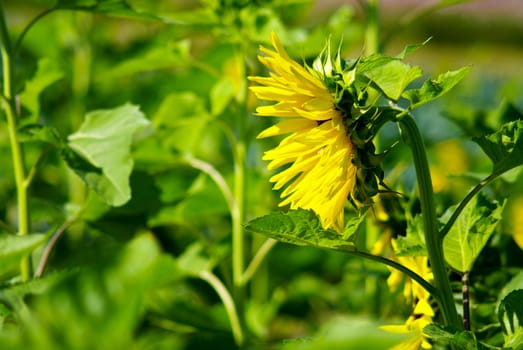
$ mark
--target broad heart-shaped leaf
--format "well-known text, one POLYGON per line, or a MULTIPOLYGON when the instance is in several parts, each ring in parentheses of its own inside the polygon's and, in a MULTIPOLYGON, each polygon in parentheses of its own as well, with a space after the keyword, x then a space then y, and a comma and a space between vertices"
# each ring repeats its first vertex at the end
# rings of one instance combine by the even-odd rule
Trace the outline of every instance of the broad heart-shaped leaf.
POLYGON ((64 73, 54 61, 48 58, 43 58, 38 61, 37 70, 34 76, 28 81, 27 81, 24 89, 20 94, 20 100, 22 104, 29 112, 29 119, 24 121, 24 124, 28 122, 33 123, 37 122, 39 118, 40 108, 39 97, 42 92, 49 86, 63 77, 64 73))
POLYGON ((69 165, 83 180, 87 185, 109 204, 113 206, 119 206, 125 204, 131 197, 131 190, 129 184, 129 179, 133 166, 133 161, 130 150, 133 136, 136 131, 148 125, 149 123, 137 106, 126 104, 117 108, 105 110, 99 110, 88 113, 84 122, 78 131, 68 137, 68 148, 75 152, 66 154, 66 159, 69 165))
POLYGON ((360 60, 357 67, 357 73, 365 75, 369 79, 382 91, 385 96, 395 101, 397 101, 407 86, 416 79, 422 76, 423 72, 419 67, 409 65, 396 58, 378 55, 374 55, 360 60))
MULTIPOLYGON (((475 260, 493 232, 501 219, 501 214, 505 205, 495 202, 491 202, 480 192, 464 209, 444 239, 443 246, 446 261, 452 268, 460 272, 465 272, 470 271, 475 260)), ((451 215, 451 209, 445 213, 441 221, 446 221, 451 215)))
POLYGON ((413 219, 408 221, 407 225, 407 229, 406 236, 401 236, 396 239, 397 247, 396 245, 395 254, 398 256, 427 256, 427 251, 425 241, 423 222, 421 215, 417 215, 413 219))
POLYGON ((523 164, 523 120, 519 120, 507 123, 502 126, 499 131, 489 135, 472 139, 474 140, 483 150, 492 161, 493 163, 493 174, 499 175, 513 168, 523 164))
POLYGON ((508 294, 501 302, 498 309, 498 318, 505 336, 505 342, 504 346, 508 348, 519 349, 523 349, 523 289, 518 289, 508 294))
POLYGON ((32 252, 37 247, 45 242, 48 237, 43 234, 30 234, 25 236, 5 235, 0 235, 0 276, 13 268, 20 260, 24 256, 32 252))
POLYGON ((470 69, 470 67, 464 67, 457 70, 447 72, 438 76, 436 80, 428 80, 424 82, 421 88, 409 90, 405 91, 402 96, 409 100, 411 102, 410 109, 414 109, 435 99, 441 96, 450 90, 463 79, 470 69))
POLYGON ((363 214, 359 217, 354 218, 347 223, 345 232, 341 234, 331 229, 323 229, 320 221, 316 215, 312 210, 297 209, 286 212, 274 212, 262 217, 257 218, 252 220, 245 226, 245 230, 254 233, 263 234, 279 241, 301 246, 310 246, 340 251, 355 250, 354 244, 349 240, 351 235, 355 233, 364 217, 363 214))

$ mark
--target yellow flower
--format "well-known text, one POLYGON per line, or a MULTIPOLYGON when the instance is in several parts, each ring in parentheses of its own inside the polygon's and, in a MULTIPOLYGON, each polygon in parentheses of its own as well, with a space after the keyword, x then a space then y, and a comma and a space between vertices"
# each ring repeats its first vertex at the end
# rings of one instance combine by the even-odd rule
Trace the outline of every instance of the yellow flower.
POLYGON ((283 199, 279 206, 290 205, 291 209, 301 208, 311 209, 320 217, 324 228, 333 228, 341 232, 344 226, 344 206, 356 183, 356 174, 358 169, 353 163, 355 148, 348 136, 342 113, 335 107, 333 95, 328 89, 322 79, 323 73, 307 69, 291 59, 282 46, 276 35, 272 32, 272 43, 275 51, 261 47, 260 62, 271 70, 270 77, 250 77, 250 80, 261 85, 250 88, 260 100, 277 101, 274 105, 259 106, 256 111, 258 116, 270 116, 287 118, 259 134, 257 138, 261 138, 291 133, 277 147, 265 153, 263 159, 270 161, 267 169, 272 170, 288 165, 286 169, 275 175, 270 179, 276 190, 286 187, 281 195, 283 199))
MULTIPOLYGON (((403 293, 406 300, 415 302, 418 300, 427 299, 431 295, 422 286, 408 277, 405 277, 402 272, 395 269, 390 269, 391 273, 387 279, 387 283, 390 289, 394 291, 401 283, 404 278, 405 278, 404 290, 403 293)), ((433 274, 428 264, 428 258, 425 256, 402 256, 393 258, 395 260, 419 275, 429 282, 433 281, 433 274)), ((391 242, 394 248, 396 247, 396 242, 392 238, 391 242)))
POLYGON ((424 327, 432 323, 432 316, 428 315, 411 315, 404 325, 393 325, 381 326, 380 328, 390 333, 403 334, 410 334, 410 337, 391 348, 388 350, 408 350, 429 349, 432 347, 426 338, 422 331, 424 327))

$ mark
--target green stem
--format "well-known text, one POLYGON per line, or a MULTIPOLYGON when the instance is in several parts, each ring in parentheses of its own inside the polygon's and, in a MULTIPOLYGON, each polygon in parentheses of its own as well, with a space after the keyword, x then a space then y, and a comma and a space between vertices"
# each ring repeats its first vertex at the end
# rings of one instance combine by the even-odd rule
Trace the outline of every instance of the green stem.
POLYGON ((230 322, 233 335, 235 341, 238 346, 242 346, 244 340, 243 333, 238 313, 236 309, 234 301, 231 296, 227 289, 223 284, 220 279, 215 276, 215 275, 208 271, 203 271, 199 273, 199 277, 210 284, 216 292, 220 298, 224 306, 230 322))
POLYGON ((245 271, 242 276, 241 281, 243 285, 247 283, 253 276, 265 258, 272 248, 276 245, 278 241, 270 238, 269 237, 257 251, 255 256, 253 258, 245 271))
POLYGON ((443 240, 438 230, 432 183, 428 162, 422 137, 414 120, 410 115, 406 115, 399 122, 403 134, 408 145, 411 149, 413 156, 417 179, 426 244, 430 263, 434 277, 434 283, 438 292, 435 296, 440 307, 444 321, 446 325, 455 327, 462 330, 463 326, 457 312, 454 301, 443 252, 443 240))
POLYGON ((190 166, 203 172, 209 176, 215 183, 221 191, 227 203, 229 210, 233 213, 235 206, 235 201, 233 196, 225 180, 221 174, 209 163, 199 159, 195 158, 191 155, 187 155, 183 158, 190 166))
POLYGON ((232 259, 233 281, 235 292, 235 299, 238 305, 238 308, 242 313, 243 309, 243 286, 242 279, 244 271, 244 253, 245 243, 243 227, 242 225, 244 216, 244 198, 245 176, 245 168, 244 164, 245 158, 245 145, 243 141, 238 141, 235 147, 238 156, 235 160, 234 171, 234 196, 235 200, 232 212, 232 259))
MULTIPOLYGON (((3 77, 3 94, 5 101, 3 107, 5 111, 9 136, 17 195, 18 213, 18 235, 23 236, 29 234, 29 213, 27 193, 27 188, 25 178, 25 172, 22 148, 18 138, 17 129, 17 123, 13 97, 11 81, 12 77, 12 71, 11 64, 12 52, 8 34, 2 2, 0 2, 0 34, 3 77)), ((20 270, 23 282, 29 280, 32 274, 32 270, 30 255, 22 257, 20 264, 20 270)))
MULTIPOLYGON (((245 268, 245 255, 246 239, 243 227, 245 215, 245 185, 246 178, 245 174, 246 170, 246 137, 248 109, 246 99, 239 102, 236 124, 237 130, 237 136, 235 144, 232 145, 234 162, 234 181, 233 194, 235 199, 232 214, 232 258, 233 294, 240 317, 242 327, 244 326, 245 310, 245 294, 246 289, 242 280, 245 268)), ((247 67, 246 42, 240 43, 239 52, 245 65, 244 71, 247 72, 247 67)), ((246 83, 245 88, 246 94, 248 88, 246 83)))
POLYGON ((450 230, 462 211, 474 196, 483 188, 491 182, 498 177, 498 174, 491 174, 486 178, 476 185, 466 196, 459 204, 452 214, 452 215, 447 222, 443 228, 440 233, 442 240, 450 230))
POLYGON ((379 32, 379 0, 368 0, 366 6, 366 11, 367 19, 365 35, 365 54, 368 56, 374 54, 380 53, 379 32))
POLYGON ((21 46, 21 44, 25 36, 31 27, 42 18, 47 15, 51 13, 57 9, 57 7, 53 7, 44 11, 32 19, 27 26, 26 25, 22 32, 19 36, 14 46, 14 51, 16 54, 19 50, 21 46))

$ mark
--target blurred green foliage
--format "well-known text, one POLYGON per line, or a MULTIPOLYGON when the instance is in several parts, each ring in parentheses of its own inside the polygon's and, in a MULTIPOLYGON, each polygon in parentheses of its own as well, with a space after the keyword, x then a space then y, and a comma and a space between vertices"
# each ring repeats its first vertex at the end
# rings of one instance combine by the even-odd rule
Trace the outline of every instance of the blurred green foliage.
MULTIPOLYGON (((232 290, 231 261, 231 202, 220 181, 230 188, 234 186, 237 141, 245 142, 245 221, 268 213, 276 207, 278 194, 271 190, 261 153, 274 145, 274 140, 255 140, 255 136, 272 122, 268 119, 251 116, 256 103, 248 91, 246 76, 265 74, 255 60, 259 44, 267 44, 270 31, 276 31, 292 56, 311 62, 330 35, 333 43, 343 39, 344 53, 361 52, 365 24, 355 7, 344 5, 324 13, 316 2, 304 0, 224 0, 186 1, 35 0, 29 1, 3 1, 10 36, 17 49, 14 65, 14 89, 19 98, 19 128, 28 170, 37 163, 30 190, 31 236, 15 237, 17 219, 15 189, 9 141, 3 115, 0 127, 0 338, 1 349, 186 349, 235 349, 228 313, 214 287, 200 277, 199 271, 212 271, 232 290), (14 262, 31 250, 35 270, 45 255, 46 239, 63 227, 64 233, 53 248, 40 278, 22 284, 14 262), (17 42, 26 25, 39 14, 53 7, 57 8, 34 23, 21 42, 17 42)), ((399 291, 389 292, 386 281, 389 272, 384 266, 338 253, 280 244, 274 247, 247 287, 243 321, 248 327, 247 349, 336 349, 387 348, 403 338, 377 330, 379 324, 399 322, 410 312, 399 291)), ((523 84, 515 78, 473 72, 455 93, 414 111, 426 138, 440 214, 457 203, 469 188, 491 171, 491 162, 470 139, 497 131, 502 124, 522 118, 523 84)), ((486 189, 487 197, 500 200, 509 195, 503 220, 470 271, 474 298, 471 321, 479 326, 477 338, 493 345, 503 344, 502 333, 494 313, 502 287, 520 289, 523 253, 512 237, 523 234, 516 222, 523 207, 523 173, 518 166, 486 189)), ((385 160, 386 182, 392 189, 406 193, 402 200, 378 203, 411 216, 409 224, 391 214, 384 222, 363 224, 363 243, 371 248, 386 227, 405 235, 418 211, 418 203, 410 201, 415 180, 408 150, 395 146, 385 160)), ((393 125, 382 130, 377 148, 386 149, 399 137, 393 125)), ((245 256, 251 258, 264 241, 260 235, 248 235, 245 256)), ((430 52, 430 60, 443 60, 429 43, 418 51, 430 52)), ((451 54, 458 56, 467 47, 460 43, 451 54)), ((379 207, 367 216, 379 221, 379 207)), ((424 57, 413 54, 413 61, 424 57)))

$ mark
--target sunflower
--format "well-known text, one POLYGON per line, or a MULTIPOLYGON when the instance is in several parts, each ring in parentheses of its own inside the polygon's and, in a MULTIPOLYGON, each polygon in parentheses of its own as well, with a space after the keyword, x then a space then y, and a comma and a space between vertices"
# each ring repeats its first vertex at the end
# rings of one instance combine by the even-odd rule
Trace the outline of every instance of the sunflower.
POLYGON ((256 112, 257 116, 271 116, 285 119, 270 127, 259 134, 258 138, 289 134, 273 149, 265 152, 263 159, 269 161, 268 170, 274 170, 286 165, 286 168, 270 178, 276 191, 286 186, 282 192, 280 206, 290 205, 291 209, 311 209, 318 215, 324 228, 332 228, 341 232, 344 226, 344 209, 346 201, 350 198, 356 184, 358 167, 354 163, 356 150, 349 137, 343 114, 335 105, 334 95, 329 90, 324 81, 325 73, 299 64, 290 58, 276 35, 272 32, 271 37, 275 51, 260 46, 261 54, 258 58, 271 72, 269 77, 248 77, 252 81, 260 85, 250 88, 260 100, 275 101, 275 104, 257 107, 256 112))
POLYGON ((388 350, 410 350, 429 349, 432 347, 427 338, 423 332, 423 328, 432 323, 432 315, 424 314, 420 315, 413 315, 409 317, 404 325, 393 325, 381 326, 380 328, 390 333, 401 334, 408 334, 409 337, 395 346, 388 350))

